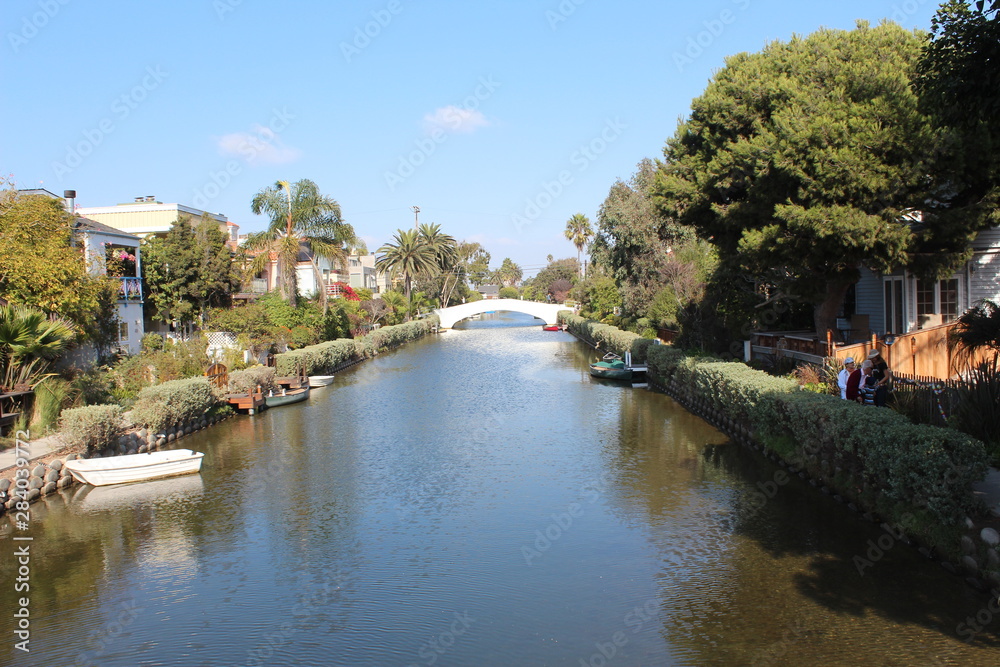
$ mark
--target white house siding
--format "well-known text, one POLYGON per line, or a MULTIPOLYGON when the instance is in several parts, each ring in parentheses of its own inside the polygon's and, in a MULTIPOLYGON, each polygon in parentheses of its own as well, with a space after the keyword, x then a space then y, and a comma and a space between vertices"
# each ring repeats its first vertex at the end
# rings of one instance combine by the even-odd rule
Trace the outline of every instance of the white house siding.
POLYGON ((871 330, 878 332, 884 332, 885 326, 884 320, 883 289, 882 279, 867 268, 861 268, 861 278, 856 286, 856 313, 869 315, 869 326, 871 330))
POLYGON ((137 302, 130 302, 128 303, 120 303, 118 307, 118 315, 121 322, 127 329, 128 335, 127 339, 120 339, 118 344, 122 347, 127 348, 129 354, 138 354, 141 350, 141 339, 144 335, 143 314, 143 307, 141 303, 137 302))
MULTIPOLYGON (((104 259, 106 251, 104 244, 110 244, 131 248, 136 258, 136 273, 141 276, 141 254, 139 237, 128 233, 105 228, 97 228, 85 221, 77 231, 77 236, 82 242, 89 271, 93 274, 105 275, 104 259)), ((117 307, 119 320, 127 329, 125 337, 119 339, 119 346, 127 349, 130 354, 138 354, 141 350, 140 340, 144 334, 143 313, 143 301, 119 300, 117 307)), ((92 351, 80 353, 89 358, 95 356, 92 351)))
POLYGON ((970 290, 970 304, 982 299, 989 299, 1000 303, 1000 228, 994 228, 980 233, 973 245, 975 252, 971 263, 972 272, 969 278, 970 290))

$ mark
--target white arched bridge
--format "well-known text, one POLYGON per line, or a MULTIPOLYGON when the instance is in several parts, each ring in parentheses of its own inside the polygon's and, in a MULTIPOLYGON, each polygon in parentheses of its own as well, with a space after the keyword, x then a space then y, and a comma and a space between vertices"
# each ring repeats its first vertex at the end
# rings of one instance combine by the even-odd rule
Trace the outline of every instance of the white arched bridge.
POLYGON ((572 310, 563 304, 551 304, 515 299, 485 299, 477 301, 439 309, 434 311, 440 318, 440 326, 449 330, 459 321, 475 315, 493 311, 512 311, 528 314, 543 320, 547 325, 557 324, 557 315, 560 310, 572 310))

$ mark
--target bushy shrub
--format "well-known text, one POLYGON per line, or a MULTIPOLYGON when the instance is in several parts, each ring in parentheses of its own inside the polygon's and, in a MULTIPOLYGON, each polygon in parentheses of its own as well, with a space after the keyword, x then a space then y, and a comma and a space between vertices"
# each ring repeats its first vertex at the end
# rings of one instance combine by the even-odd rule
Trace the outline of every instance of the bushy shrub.
POLYGON ((95 405, 64 410, 60 418, 60 429, 65 439, 69 444, 86 447, 88 453, 92 453, 115 442, 126 430, 121 405, 95 405))
POLYGON ((864 493, 897 521, 907 512, 922 512, 945 525, 954 525, 977 509, 977 501, 971 492, 971 484, 986 472, 986 454, 982 442, 954 430, 915 425, 892 410, 862 406, 831 395, 802 391, 795 380, 775 377, 737 362, 691 357, 669 346, 653 346, 648 353, 649 376, 655 383, 694 395, 735 422, 748 426, 758 442, 782 456, 786 461, 827 482, 843 495, 859 500, 864 493))
POLYGON ((647 351, 653 343, 653 339, 645 338, 632 332, 621 330, 614 326, 593 321, 573 314, 569 311, 560 311, 558 315, 560 322, 565 323, 570 331, 579 337, 596 345, 599 349, 621 355, 630 351, 634 363, 646 363, 647 351))
POLYGON ((293 376, 301 369, 308 375, 326 374, 339 365, 353 359, 360 359, 370 357, 377 353, 397 346, 408 341, 417 339, 429 333, 432 327, 439 324, 439 319, 435 314, 423 319, 377 329, 364 336, 353 339, 341 339, 325 342, 276 355, 276 368, 278 376, 293 376))
POLYGON ((144 335, 140 341, 140 345, 142 352, 151 352, 161 350, 164 348, 165 344, 164 338, 159 334, 151 332, 144 335))
POLYGON ((319 338, 318 334, 314 328, 308 327, 301 325, 297 325, 291 329, 289 345, 294 348, 300 348, 317 343, 319 338))
POLYGON ((258 365, 229 373, 228 380, 228 391, 232 393, 245 394, 256 390, 258 386, 266 393, 276 388, 275 380, 276 374, 275 368, 258 365))
POLYGON ((204 377, 200 377, 167 382, 143 389, 137 398, 131 413, 131 419, 134 424, 156 431, 161 431, 169 426, 192 422, 207 415, 213 407, 221 402, 221 396, 204 377))

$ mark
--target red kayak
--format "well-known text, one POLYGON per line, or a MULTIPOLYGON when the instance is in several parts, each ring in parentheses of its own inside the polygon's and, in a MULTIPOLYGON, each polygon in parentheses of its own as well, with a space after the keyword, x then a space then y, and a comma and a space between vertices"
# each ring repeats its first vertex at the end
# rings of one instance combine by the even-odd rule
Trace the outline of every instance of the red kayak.
POLYGON ((546 325, 542 327, 544 331, 560 331, 561 327, 558 325, 546 325))

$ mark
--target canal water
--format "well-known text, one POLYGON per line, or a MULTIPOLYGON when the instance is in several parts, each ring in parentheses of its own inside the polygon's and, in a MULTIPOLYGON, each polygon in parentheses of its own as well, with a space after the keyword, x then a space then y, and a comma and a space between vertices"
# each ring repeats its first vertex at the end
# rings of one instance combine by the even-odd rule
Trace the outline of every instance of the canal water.
POLYGON ((797 480, 783 483, 779 469, 740 448, 661 393, 590 379, 586 365, 596 354, 564 332, 546 332, 526 315, 498 314, 405 346, 341 373, 332 386, 314 391, 308 402, 233 419, 182 440, 181 446, 206 452, 201 475, 111 488, 76 488, 32 506, 29 593, 15 593, 15 544, 7 518, 1 519, 3 639, 0 664, 25 666, 408 665, 998 665, 1000 617, 977 633, 962 623, 988 608, 989 599, 797 480), (21 596, 30 596, 30 653, 18 651, 10 611, 21 596))

